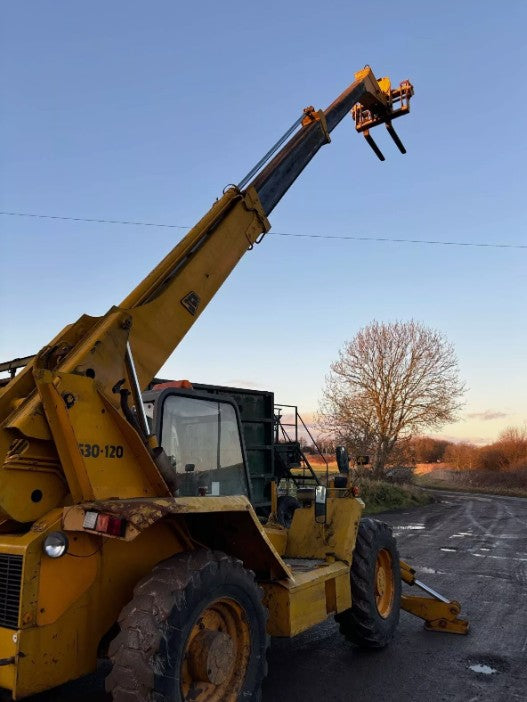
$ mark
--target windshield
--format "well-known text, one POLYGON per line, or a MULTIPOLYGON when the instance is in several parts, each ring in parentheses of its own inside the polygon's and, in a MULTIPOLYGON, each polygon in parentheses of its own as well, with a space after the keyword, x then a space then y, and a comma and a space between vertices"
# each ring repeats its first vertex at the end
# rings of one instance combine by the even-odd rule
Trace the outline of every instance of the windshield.
POLYGON ((246 476, 241 447, 241 442, 236 414, 232 405, 226 402, 170 395, 164 400, 161 430, 161 444, 177 473, 178 495, 185 496, 212 495, 248 495, 246 476))

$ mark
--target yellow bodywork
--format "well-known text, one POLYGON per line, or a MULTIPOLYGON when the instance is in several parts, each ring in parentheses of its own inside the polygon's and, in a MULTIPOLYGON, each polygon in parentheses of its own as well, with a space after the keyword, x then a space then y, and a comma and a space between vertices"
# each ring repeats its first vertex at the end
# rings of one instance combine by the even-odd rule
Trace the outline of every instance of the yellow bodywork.
POLYGON ((322 524, 315 521, 313 506, 296 509, 290 530, 283 530, 286 534, 283 555, 286 563, 292 568, 292 578, 262 584, 265 594, 264 602, 269 611, 268 632, 274 636, 293 636, 324 620, 328 616, 348 609, 351 605, 350 572, 353 551, 360 519, 364 505, 362 500, 343 495, 331 497, 327 499, 327 524, 322 524))
POLYGON ((60 528, 62 520, 62 510, 54 510, 23 536, 1 536, 0 541, 0 553, 22 555, 24 559, 21 603, 18 630, 0 628, 0 658, 5 659, 16 657, 11 664, 0 666, 0 686, 10 690, 16 699, 50 688, 94 670, 99 643, 106 632, 111 628, 124 604, 131 596, 135 583, 158 562, 183 548, 176 532, 163 522, 142 533, 132 544, 85 533, 69 534, 70 544, 68 553, 60 559, 50 559, 42 553, 42 542, 49 530, 60 528))
POLYGON ((298 509, 289 530, 263 527, 246 497, 195 497, 94 501, 54 510, 35 522, 27 533, 18 535, 0 535, 0 553, 22 555, 24 560, 19 628, 15 630, 0 628, 0 658, 14 660, 0 667, 0 687, 11 690, 14 698, 19 699, 76 678, 95 669, 99 645, 115 622, 121 609, 131 598, 134 586, 157 563, 177 553, 195 548, 226 548, 258 574, 265 592, 265 602, 269 609, 268 632, 274 635, 291 636, 350 606, 349 570, 356 532, 363 506, 362 501, 344 496, 328 498, 328 520, 325 526, 314 521, 313 505, 298 509), (127 516, 128 527, 122 538, 103 537, 82 527, 85 513, 93 509, 127 516), (63 528, 69 539, 69 551, 58 560, 43 555, 42 542, 48 532, 63 528), (304 566, 299 568, 297 559, 304 559, 304 566), (240 536, 232 541, 232 529, 240 536))

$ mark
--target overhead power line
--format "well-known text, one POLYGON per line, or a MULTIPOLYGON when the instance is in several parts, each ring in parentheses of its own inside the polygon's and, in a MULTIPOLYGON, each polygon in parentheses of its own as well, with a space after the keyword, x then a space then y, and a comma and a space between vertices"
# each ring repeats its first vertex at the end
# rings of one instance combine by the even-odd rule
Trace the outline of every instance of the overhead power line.
MULTIPOLYGON (((358 241, 371 242, 398 243, 435 245, 489 248, 516 249, 527 249, 527 244, 523 244, 451 241, 445 240, 432 240, 386 237, 368 236, 295 233, 271 231, 270 234, 285 237, 358 241)), ((0 211, 0 215, 5 216, 34 218, 104 224, 151 227, 187 230, 192 227, 184 225, 125 220, 77 217, 16 212, 0 211)))
POLYGON ((124 225, 167 228, 186 229, 190 229, 189 226, 162 223, 154 223, 138 221, 119 220, 109 219, 93 218, 77 217, 53 215, 30 213, 0 211, 0 215, 7 216, 35 218, 70 221, 124 225))
POLYGON ((287 233, 277 232, 269 232, 279 236, 297 237, 327 239, 333 239, 362 241, 383 242, 436 245, 474 247, 500 248, 521 249, 527 249, 527 244, 490 243, 478 242, 467 242, 439 240, 430 240, 366 236, 329 235, 324 234, 287 233))

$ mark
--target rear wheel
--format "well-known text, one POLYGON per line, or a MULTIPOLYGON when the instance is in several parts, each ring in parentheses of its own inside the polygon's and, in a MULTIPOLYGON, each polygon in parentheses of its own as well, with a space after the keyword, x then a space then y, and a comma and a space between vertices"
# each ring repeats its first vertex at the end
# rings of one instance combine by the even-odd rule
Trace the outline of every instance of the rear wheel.
POLYGON ((109 647, 113 668, 105 683, 115 702, 206 702, 236 701, 240 698, 258 700, 262 680, 266 672, 266 653, 268 642, 266 631, 266 613, 261 601, 262 595, 252 573, 244 569, 242 563, 220 552, 197 551, 179 555, 160 564, 136 586, 133 600, 124 608, 119 620, 121 631, 109 647))
POLYGON ((351 642, 363 648, 383 648, 392 639, 399 620, 401 585, 398 550, 390 528, 387 524, 370 518, 365 518, 360 522, 350 575, 351 579, 352 608, 336 615, 335 619, 339 623, 341 633, 351 642))

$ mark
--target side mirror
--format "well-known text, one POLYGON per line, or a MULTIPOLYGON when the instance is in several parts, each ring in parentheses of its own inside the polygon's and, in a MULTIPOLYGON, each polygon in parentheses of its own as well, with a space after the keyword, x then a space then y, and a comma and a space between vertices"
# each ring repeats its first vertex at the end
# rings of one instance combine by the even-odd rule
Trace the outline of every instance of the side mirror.
POLYGON ((349 458, 347 450, 344 446, 336 446, 336 460, 339 471, 339 473, 345 474, 349 474, 349 458))
POLYGON ((326 505, 327 491, 326 487, 321 485, 317 485, 315 489, 315 501, 314 505, 315 521, 318 523, 326 523, 326 505))

